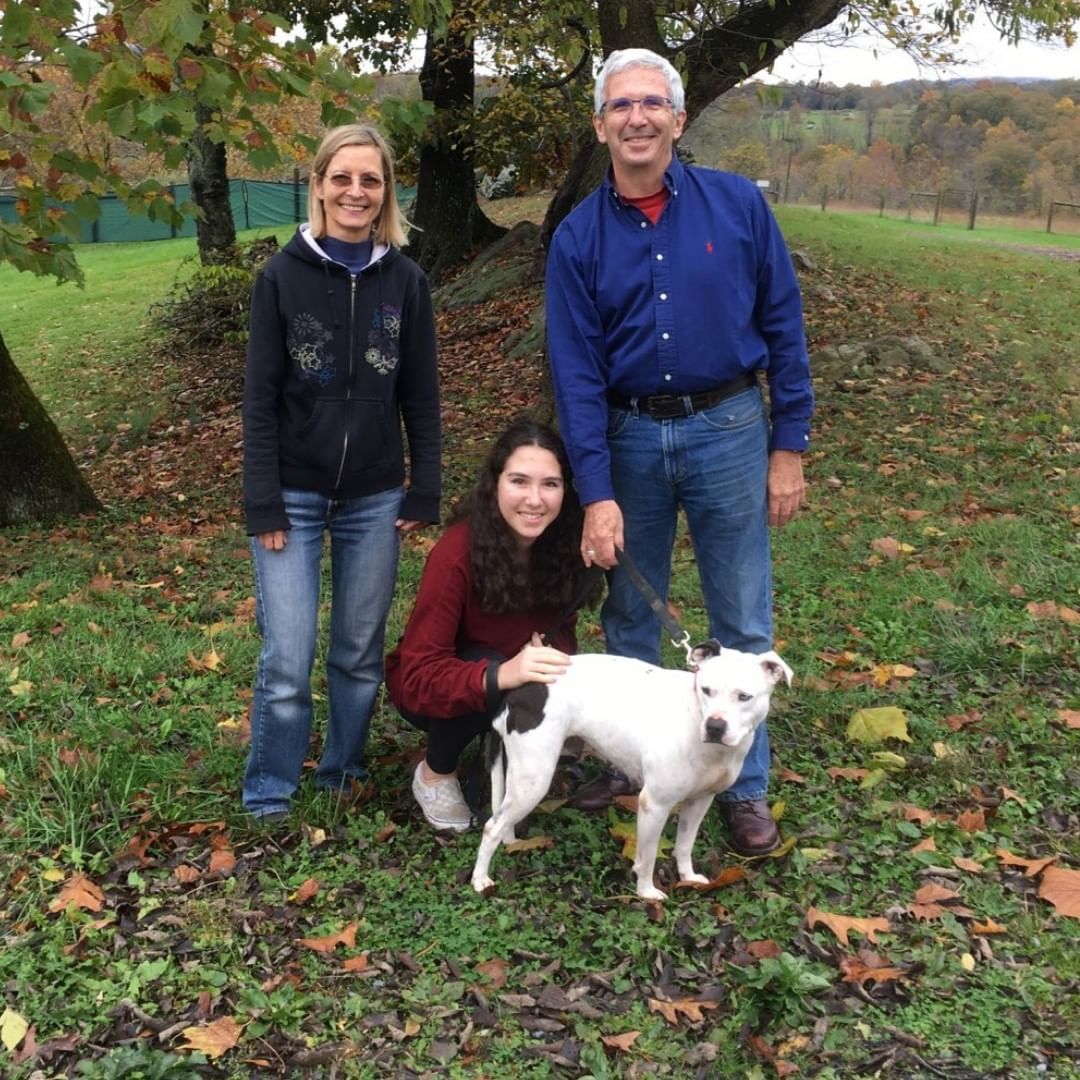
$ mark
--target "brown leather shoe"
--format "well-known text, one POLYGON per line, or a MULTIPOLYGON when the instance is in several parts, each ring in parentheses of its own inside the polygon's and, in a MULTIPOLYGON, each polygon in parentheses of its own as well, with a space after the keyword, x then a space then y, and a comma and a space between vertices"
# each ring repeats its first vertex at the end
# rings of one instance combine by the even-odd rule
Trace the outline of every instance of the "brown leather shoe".
POLYGON ((748 801, 723 801, 718 804, 729 832, 729 846, 739 854, 751 856, 767 854, 779 845, 779 833, 767 802, 763 799, 748 801))
POLYGON ((611 770, 582 786, 566 803, 573 808, 585 811, 592 811, 604 809, 618 796, 636 794, 639 786, 619 772, 611 770))

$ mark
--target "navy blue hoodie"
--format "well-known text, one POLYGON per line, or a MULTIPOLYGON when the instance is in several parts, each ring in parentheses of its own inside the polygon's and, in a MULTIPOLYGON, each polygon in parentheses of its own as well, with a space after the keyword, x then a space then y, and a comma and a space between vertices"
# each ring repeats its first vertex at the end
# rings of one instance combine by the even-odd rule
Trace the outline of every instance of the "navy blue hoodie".
POLYGON ((409 483, 399 515, 406 520, 438 522, 441 487, 441 438, 435 330, 429 286, 420 268, 394 248, 376 244, 369 264, 356 276, 324 253, 305 225, 258 275, 253 292, 244 402, 244 496, 247 532, 252 535, 290 528, 281 495, 282 487, 316 491, 328 497, 342 499, 377 493, 405 483, 403 422, 409 446, 409 483))

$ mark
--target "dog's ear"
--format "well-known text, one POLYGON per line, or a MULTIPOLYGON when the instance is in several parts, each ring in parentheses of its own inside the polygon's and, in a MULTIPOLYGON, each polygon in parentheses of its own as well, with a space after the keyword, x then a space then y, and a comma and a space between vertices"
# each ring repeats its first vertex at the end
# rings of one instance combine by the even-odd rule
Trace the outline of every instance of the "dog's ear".
POLYGON ((693 647, 690 652, 687 666, 690 671, 697 671, 701 663, 720 654, 722 645, 715 639, 710 639, 693 647))
POLYGON ((778 655, 774 650, 761 655, 760 659, 764 672, 774 685, 783 678, 790 687, 793 674, 792 670, 778 655))

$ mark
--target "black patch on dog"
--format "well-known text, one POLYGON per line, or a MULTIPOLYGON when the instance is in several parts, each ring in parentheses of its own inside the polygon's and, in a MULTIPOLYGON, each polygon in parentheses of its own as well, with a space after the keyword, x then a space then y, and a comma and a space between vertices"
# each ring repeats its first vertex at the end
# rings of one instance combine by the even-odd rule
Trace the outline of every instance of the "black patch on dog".
POLYGON ((538 727, 543 720, 548 692, 546 684, 540 683, 527 683, 509 692, 507 696, 508 713, 506 723, 507 734, 514 732, 523 733, 538 727))

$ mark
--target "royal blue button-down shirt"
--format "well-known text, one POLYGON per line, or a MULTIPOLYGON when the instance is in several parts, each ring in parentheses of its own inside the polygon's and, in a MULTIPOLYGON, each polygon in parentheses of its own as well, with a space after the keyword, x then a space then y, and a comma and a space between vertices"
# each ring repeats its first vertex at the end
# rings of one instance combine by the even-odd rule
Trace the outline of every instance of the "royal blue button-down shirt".
POLYGON ((552 239, 546 271, 546 317, 549 352, 561 429, 583 504, 614 498, 606 438, 608 391, 630 397, 657 394, 686 394, 714 388, 750 370, 767 372, 771 411, 771 449, 806 450, 813 400, 798 283, 783 237, 761 192, 745 178, 720 171, 683 165, 674 158, 664 177, 670 196, 655 226, 639 209, 621 199, 609 177, 562 221, 552 239))

